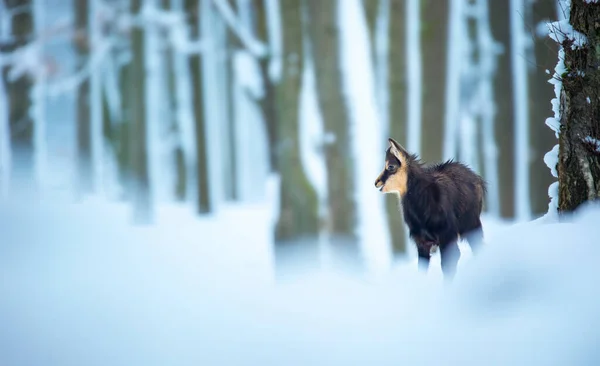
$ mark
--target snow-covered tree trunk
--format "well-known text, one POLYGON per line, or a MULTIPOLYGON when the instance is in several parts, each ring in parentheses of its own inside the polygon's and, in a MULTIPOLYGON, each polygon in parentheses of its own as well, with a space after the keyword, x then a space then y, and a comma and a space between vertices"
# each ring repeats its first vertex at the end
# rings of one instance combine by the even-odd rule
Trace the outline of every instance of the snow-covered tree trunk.
MULTIPOLYGON (((188 189, 187 182, 187 162, 183 144, 182 132, 179 123, 177 88, 177 70, 175 62, 176 54, 178 51, 174 46, 174 39, 170 38, 168 46, 162 49, 166 74, 166 103, 169 131, 174 137, 171 154, 174 170, 173 195, 177 201, 185 201, 188 189)), ((166 11, 173 11, 172 0, 161 0, 161 8, 166 11)))
POLYGON ((514 140, 515 188, 514 203, 516 220, 525 221, 530 219, 531 213, 529 184, 530 147, 529 130, 529 106, 528 101, 529 93, 528 88, 527 61, 526 57, 529 46, 530 36, 526 31, 524 24, 525 6, 523 0, 510 0, 511 60, 513 86, 513 94, 514 114, 513 120, 515 133, 514 140))
POLYGON ((272 72, 274 62, 281 62, 277 59, 282 56, 277 54, 278 48, 282 46, 278 44, 278 38, 272 34, 275 32, 282 32, 280 21, 279 0, 254 0, 257 22, 258 35, 260 39, 270 39, 271 46, 269 56, 261 59, 260 62, 261 74, 264 87, 264 97, 260 100, 263 115, 267 128, 269 144, 269 154, 271 171, 277 170, 277 135, 278 121, 275 91, 278 80, 278 75, 273 75, 272 72))
MULTIPOLYGON (((104 142, 103 129, 102 86, 102 67, 95 67, 91 69, 90 80, 90 123, 91 154, 92 176, 93 188, 96 193, 102 193, 104 173, 104 142)), ((99 0, 88 0, 90 5, 89 8, 89 37, 91 48, 91 52, 90 56, 92 60, 98 59, 98 54, 103 52, 104 45, 102 43, 108 40, 102 39, 100 19, 100 7, 99 0)))
MULTIPOLYGON (((445 102, 446 67, 442 60, 446 60, 450 47, 449 40, 447 34, 449 19, 450 0, 426 0, 419 3, 423 10, 420 17, 422 24, 419 28, 420 41, 417 45, 422 49, 422 65, 423 70, 422 93, 422 130, 420 155, 426 162, 433 162, 441 160, 443 156, 443 137, 442 132, 446 107, 445 102)), ((411 74, 415 71, 411 68, 407 71, 411 74)), ((409 56, 414 55, 414 50, 409 56)))
POLYGON ((549 87, 547 70, 552 70, 557 62, 557 44, 548 40, 546 23, 557 19, 556 7, 554 1, 535 1, 530 4, 531 24, 526 28, 538 30, 534 35, 534 57, 530 62, 529 73, 530 93, 529 104, 531 152, 532 158, 530 162, 530 185, 531 209, 534 216, 546 213, 548 209, 548 193, 546 189, 540 189, 540 187, 549 187, 553 181, 553 177, 543 161, 544 156, 557 142, 553 133, 543 122, 551 113, 551 104, 547 102, 554 97, 553 89, 549 87))
MULTIPOLYGON (((76 116, 77 144, 76 154, 77 166, 77 195, 83 195, 91 193, 93 189, 92 169, 91 132, 90 103, 90 79, 86 77, 80 83, 77 88, 77 112, 76 116)), ((80 72, 84 70, 89 61, 90 56, 89 9, 89 0, 82 0, 80 1, 74 1, 75 9, 75 31, 74 44, 77 54, 77 70, 80 72)))
MULTIPOLYGON (((149 108, 146 98, 147 87, 146 62, 146 40, 144 29, 138 25, 131 29, 131 41, 133 56, 131 74, 132 92, 131 103, 132 121, 130 133, 131 163, 132 172, 130 193, 132 197, 134 208, 134 218, 135 222, 148 223, 152 218, 152 209, 148 157, 148 133, 147 128, 149 108)), ((131 0, 131 15, 139 15, 143 7, 143 0, 131 0)))
MULTIPOLYGON (((6 198, 10 190, 11 168, 12 159, 11 152, 11 136, 9 99, 9 95, 5 83, 4 73, 2 72, 4 68, 0 66, 0 198, 6 198)), ((4 2, 0 0, 0 39, 8 39, 10 36, 10 29, 8 29, 9 20, 4 2)), ((4 64, 3 47, 0 47, 0 65, 4 64)))
MULTIPOLYGON (((18 187, 35 182, 34 159, 34 124, 30 112, 32 102, 30 97, 33 86, 33 78, 27 71, 14 75, 12 72, 17 65, 11 65, 3 69, 3 74, 6 85, 9 109, 9 120, 12 152, 11 171, 12 187, 18 187)), ((16 0, 7 5, 7 10, 18 8, 22 10, 14 13, 11 24, 11 35, 14 41, 5 47, 5 51, 13 51, 26 46, 34 33, 34 22, 32 8, 33 0, 16 0)))
POLYGON ((497 109, 494 92, 494 80, 497 74, 497 55, 501 50, 492 35, 488 0, 477 0, 477 43, 479 58, 479 103, 481 122, 481 131, 482 167, 484 178, 488 184, 485 207, 488 214, 495 217, 500 217, 500 203, 498 165, 499 160, 495 130, 497 109))
MULTIPOLYGON (((387 109, 387 116, 388 126, 386 136, 382 136, 385 142, 389 136, 406 146, 407 138, 407 64, 405 51, 406 37, 406 28, 405 24, 406 14, 405 0, 389 0, 389 28, 385 36, 388 38, 389 54, 387 62, 387 86, 389 94, 389 99, 387 109)), ((403 221, 398 199, 395 195, 385 195, 385 201, 393 253, 400 255, 406 254, 407 232, 406 227, 403 221)))
POLYGON ((328 231, 333 237, 352 242, 356 242, 357 236, 357 207, 354 198, 356 183, 354 179, 354 170, 355 158, 352 153, 353 149, 349 145, 351 140, 349 124, 350 120, 343 90, 342 75, 340 64, 340 28, 337 19, 339 0, 331 1, 307 0, 309 23, 308 30, 313 58, 315 62, 316 81, 319 107, 323 117, 326 139, 325 151, 328 176, 327 183, 328 219, 328 231))
POLYGON ((42 189, 45 185, 46 175, 48 174, 47 167, 47 158, 46 109, 46 67, 44 64, 45 36, 44 32, 45 24, 45 5, 43 0, 34 0, 33 5, 33 13, 34 23, 33 30, 34 34, 37 39, 36 51, 35 53, 39 60, 40 64, 35 72, 34 81, 30 96, 32 104, 30 114, 34 124, 33 138, 34 144, 34 167, 36 184, 42 189))
POLYGON ((308 179, 302 164, 301 156, 299 108, 302 74, 304 57, 302 15, 302 1, 282 1, 281 6, 281 18, 285 28, 283 35, 282 62, 283 60, 281 79, 276 88, 278 125, 277 132, 277 169, 280 175, 280 200, 279 217, 276 225, 275 240, 280 241, 288 241, 309 237, 316 238, 319 232, 318 201, 316 191, 308 179))
POLYGON ((584 202, 600 198, 600 70, 598 66, 600 62, 600 3, 583 0, 571 0, 568 22, 559 23, 557 32, 561 32, 565 35, 561 42, 564 52, 564 71, 561 76, 562 88, 560 95, 560 122, 558 172, 559 185, 558 208, 561 213, 573 211, 584 202))
POLYGON ((196 167, 196 146, 192 89, 193 81, 191 77, 186 47, 176 47, 177 44, 184 45, 189 36, 188 24, 184 17, 185 13, 182 0, 163 0, 163 4, 168 1, 169 8, 181 16, 171 29, 169 43, 171 47, 169 59, 172 69, 169 75, 173 80, 169 79, 169 83, 173 83, 174 92, 172 101, 174 110, 176 130, 176 146, 174 154, 176 164, 175 173, 176 198, 190 201, 195 197, 196 181, 195 171, 196 167))
POLYGON ((514 116, 513 95, 512 97, 513 87, 510 76, 513 71, 511 64, 510 33, 510 8, 505 1, 490 1, 489 5, 490 22, 493 36, 502 47, 503 53, 498 55, 497 72, 494 78, 494 87, 495 105, 497 113, 495 127, 495 134, 499 159, 498 170, 500 198, 500 215, 504 218, 513 218, 515 213, 514 185, 515 150, 514 146, 515 134, 513 120, 514 116))
MULTIPOLYGON (((196 147, 196 175, 197 187, 196 191, 197 199, 196 205, 198 213, 204 213, 211 212, 213 204, 209 185, 206 125, 204 89, 203 87, 202 62, 200 55, 195 54, 190 56, 189 63, 192 86, 193 104, 195 125, 196 147)), ((190 35, 193 40, 200 40, 200 2, 192 0, 185 0, 185 7, 186 15, 190 29, 190 35)))

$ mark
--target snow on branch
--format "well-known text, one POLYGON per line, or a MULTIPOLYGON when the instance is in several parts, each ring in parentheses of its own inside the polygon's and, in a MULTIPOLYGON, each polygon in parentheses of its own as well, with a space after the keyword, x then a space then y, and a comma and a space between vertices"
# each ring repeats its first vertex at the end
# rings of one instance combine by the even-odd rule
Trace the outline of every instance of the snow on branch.
POLYGON ((237 36, 244 45, 255 57, 262 58, 267 55, 267 48, 264 43, 254 37, 249 30, 241 25, 242 24, 233 11, 227 1, 221 0, 213 0, 213 3, 222 16, 226 23, 237 36))
POLYGON ((563 19, 561 20, 552 22, 548 24, 549 30, 549 35, 551 39, 562 45, 566 41, 571 41, 571 50, 582 46, 587 43, 587 37, 573 28, 568 19, 563 19))
POLYGON ((91 73, 97 69, 116 43, 115 40, 107 39, 100 43, 97 50, 92 55, 87 63, 78 71, 73 75, 61 80, 53 82, 48 84, 48 95, 55 97, 60 94, 74 90, 91 75, 91 73))

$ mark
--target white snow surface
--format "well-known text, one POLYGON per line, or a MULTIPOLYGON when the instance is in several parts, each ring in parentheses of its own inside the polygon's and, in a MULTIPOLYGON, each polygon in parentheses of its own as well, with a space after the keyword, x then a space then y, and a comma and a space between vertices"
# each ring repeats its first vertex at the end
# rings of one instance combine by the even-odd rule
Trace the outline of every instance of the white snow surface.
POLYGON ((78 205, 33 200, 0 205, 0 279, 0 363, 4 366, 29 365, 360 365, 591 365, 600 362, 597 340, 600 335, 600 297, 594 286, 598 273, 600 205, 587 204, 566 224, 540 220, 499 229, 496 223, 483 220, 487 243, 480 254, 461 261, 455 282, 444 284, 437 275, 418 273, 413 263, 397 268, 375 281, 342 273, 313 271, 287 281, 275 281, 270 239, 273 222, 267 205, 231 206, 208 218, 199 220, 178 206, 160 206, 155 227, 129 227, 127 207, 89 200, 78 205))

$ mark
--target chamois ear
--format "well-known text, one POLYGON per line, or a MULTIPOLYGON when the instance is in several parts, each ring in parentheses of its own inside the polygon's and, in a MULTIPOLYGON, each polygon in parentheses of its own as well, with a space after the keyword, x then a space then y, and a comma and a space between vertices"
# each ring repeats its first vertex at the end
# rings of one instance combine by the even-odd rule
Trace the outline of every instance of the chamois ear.
POLYGON ((388 138, 388 141, 390 145, 390 152, 399 159, 403 162, 404 162, 409 155, 407 151, 396 141, 392 138, 388 138))

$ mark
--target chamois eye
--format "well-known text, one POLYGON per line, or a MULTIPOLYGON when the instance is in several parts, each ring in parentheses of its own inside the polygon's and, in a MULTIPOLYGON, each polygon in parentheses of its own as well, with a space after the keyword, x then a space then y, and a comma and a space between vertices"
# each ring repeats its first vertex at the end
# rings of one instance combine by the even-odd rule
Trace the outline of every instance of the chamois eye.
POLYGON ((390 171, 395 171, 397 168, 397 166, 395 165, 388 165, 387 170, 390 171))

